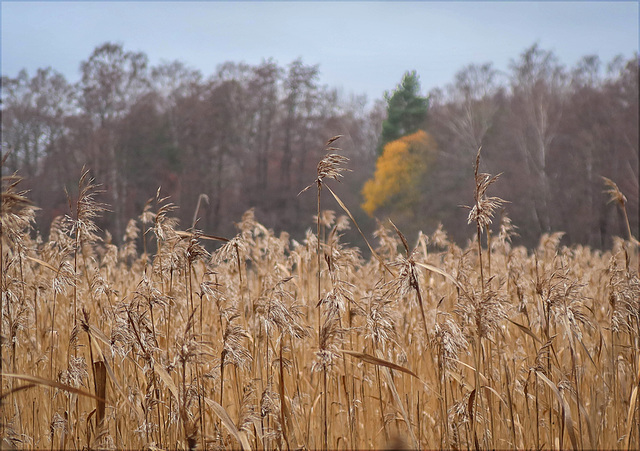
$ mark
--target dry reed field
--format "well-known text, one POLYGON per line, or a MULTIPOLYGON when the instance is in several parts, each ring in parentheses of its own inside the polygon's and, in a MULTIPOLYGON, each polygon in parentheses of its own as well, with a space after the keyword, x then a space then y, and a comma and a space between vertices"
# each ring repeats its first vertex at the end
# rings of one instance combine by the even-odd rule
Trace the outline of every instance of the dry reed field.
MULTIPOLYGON (((335 201, 335 211, 319 211, 302 243, 271 232, 247 212, 237 225, 237 234, 227 240, 178 225, 171 212, 176 207, 158 191, 138 218, 130 219, 122 246, 113 245, 111 237, 94 223, 107 207, 98 203, 100 188, 84 171, 68 215, 55 220, 46 239, 32 230, 35 209, 21 191, 18 177, 3 178, 1 251, 2 341, 0 392, 2 448, 30 449, 377 449, 386 448, 439 449, 640 449, 639 385, 640 381, 640 288, 637 243, 631 236, 617 239, 609 251, 560 246, 561 232, 542 236, 536 249, 513 246, 510 239, 517 230, 506 217, 493 216, 504 201, 487 194, 497 177, 479 172, 480 151, 475 165, 476 190, 469 194, 469 220, 475 231, 465 248, 450 242, 441 227, 431 235, 406 237, 390 222, 382 223, 370 242, 367 254, 342 242, 342 231, 359 226, 330 185, 342 175, 346 162, 331 141, 319 166, 317 179, 301 195, 320 206, 321 197, 335 201), (211 254, 203 243, 214 240, 220 243, 211 254), (487 234, 493 219, 496 232, 487 234)), ((624 211, 625 199, 612 181, 606 181, 611 197, 624 211)))

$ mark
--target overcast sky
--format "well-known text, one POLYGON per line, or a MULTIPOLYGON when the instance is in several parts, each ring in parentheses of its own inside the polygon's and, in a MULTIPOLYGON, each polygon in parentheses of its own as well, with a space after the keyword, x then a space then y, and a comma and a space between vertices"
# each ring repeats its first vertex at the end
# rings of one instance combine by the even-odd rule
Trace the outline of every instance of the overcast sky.
POLYGON ((545 50, 553 50, 562 62, 570 66, 586 55, 596 54, 606 63, 619 53, 628 58, 638 51, 638 2, 384 2, 181 2, 177 1, 155 2, 31 2, 2 0, 2 74, 14 77, 24 67, 33 75, 36 69, 51 66, 73 82, 79 80, 79 66, 97 46, 107 41, 122 43, 126 50, 146 52, 152 65, 165 61, 179 60, 209 76, 219 63, 229 61, 256 64, 270 56, 283 67, 300 56, 306 64, 320 64, 321 83, 344 89, 344 93, 367 94, 369 99, 381 98, 384 91, 394 88, 406 70, 417 69, 425 93, 452 81, 455 73, 467 64, 491 62, 499 69, 506 70, 510 61, 536 42, 545 50))

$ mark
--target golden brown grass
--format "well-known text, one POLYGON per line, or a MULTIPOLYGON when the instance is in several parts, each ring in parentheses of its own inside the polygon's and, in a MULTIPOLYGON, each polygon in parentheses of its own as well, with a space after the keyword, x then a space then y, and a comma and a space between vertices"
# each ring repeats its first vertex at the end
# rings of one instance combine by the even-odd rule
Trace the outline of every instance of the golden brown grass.
MULTIPOLYGON (((3 179, 1 256, 2 334, 1 423, 2 445, 30 449, 132 448, 193 449, 368 449, 405 446, 410 448, 635 449, 640 447, 639 381, 640 377, 640 283, 637 272, 637 246, 620 238, 609 251, 560 246, 560 234, 544 235, 535 250, 512 246, 513 225, 503 216, 499 233, 483 246, 482 238, 498 200, 484 195, 495 178, 476 172, 476 192, 470 218, 478 232, 465 248, 449 242, 441 227, 431 236, 420 234, 414 245, 390 223, 378 229, 371 259, 341 241, 341 232, 354 225, 347 207, 330 191, 347 217, 321 210, 302 243, 274 233, 257 222, 250 210, 237 225, 238 234, 227 240, 180 229, 170 213, 175 207, 158 194, 130 224, 120 247, 95 228, 95 217, 103 207, 95 201, 97 185, 84 172, 69 216, 55 220, 48 238, 32 238, 33 208, 18 187, 18 178, 3 179), (223 245, 210 255, 202 244, 203 239, 222 239, 223 245)), ((333 147, 318 169, 317 196, 345 161, 333 147)))

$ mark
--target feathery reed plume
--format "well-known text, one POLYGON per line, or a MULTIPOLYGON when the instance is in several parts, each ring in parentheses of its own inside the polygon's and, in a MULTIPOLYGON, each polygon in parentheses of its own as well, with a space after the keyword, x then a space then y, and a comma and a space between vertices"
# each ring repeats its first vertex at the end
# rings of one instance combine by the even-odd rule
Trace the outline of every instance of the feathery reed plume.
POLYGON ((96 196, 104 192, 89 174, 90 170, 83 168, 78 184, 78 197, 75 204, 72 233, 74 233, 79 243, 84 244, 84 243, 91 244, 101 239, 96 235, 99 230, 95 222, 102 212, 108 211, 106 204, 101 203, 96 200, 96 196))
MULTIPOLYGON (((17 186, 22 181, 20 177, 14 175, 1 178, 0 195, 0 399, 2 399, 4 388, 4 359, 3 350, 5 338, 4 331, 5 300, 9 309, 9 297, 6 292, 9 284, 7 279, 8 267, 11 263, 12 257, 7 263, 5 259, 5 250, 4 243, 7 239, 11 252, 18 257, 19 270, 22 274, 22 262, 26 254, 25 238, 31 225, 34 221, 36 209, 27 198, 25 191, 18 191, 17 186)), ((5 430, 5 417, 3 413, 0 417, 0 435, 4 436, 5 430)), ((15 341, 13 335, 12 327, 10 327, 13 346, 13 359, 15 362, 15 341)), ((2 157, 2 164, 7 157, 8 153, 2 157)), ((24 291, 22 297, 24 300, 24 291)), ((15 363, 13 370, 15 372, 15 363)))
MULTIPOLYGON (((328 449, 326 383, 327 377, 326 372, 329 366, 333 365, 333 355, 328 349, 327 344, 334 333, 333 332, 340 329, 334 324, 335 318, 330 314, 326 317, 324 327, 322 324, 322 313, 321 306, 322 302, 321 287, 321 242, 320 238, 321 234, 321 194, 325 179, 330 178, 338 181, 342 176, 342 172, 349 170, 343 166, 349 159, 346 157, 333 152, 341 150, 331 145, 336 141, 342 137, 342 135, 337 135, 328 140, 325 145, 326 154, 319 162, 317 166, 317 177, 315 183, 317 187, 317 204, 316 225, 317 247, 316 251, 317 259, 317 298, 318 302, 317 307, 320 309, 317 314, 318 322, 318 330, 320 367, 322 368, 325 388, 323 392, 324 402, 324 423, 324 450, 328 449)), ((311 184, 300 191, 299 195, 311 188, 315 184, 311 184)))
POLYGON ((26 197, 28 191, 19 191, 18 186, 23 179, 16 175, 2 177, 0 209, 0 232, 3 239, 5 236, 9 244, 16 244, 16 240, 20 239, 33 223, 35 219, 35 212, 39 209, 32 205, 31 201, 26 197))
POLYGON ((502 254, 507 255, 510 253, 511 249, 512 238, 520 235, 515 231, 519 228, 513 224, 511 218, 504 213, 501 215, 500 226, 496 244, 495 242, 496 252, 498 247, 499 247, 502 252, 502 254))
POLYGON ((225 380, 224 375, 225 366, 232 365, 242 368, 248 368, 252 360, 252 355, 244 344, 245 339, 250 337, 248 333, 242 326, 237 323, 240 316, 235 308, 231 307, 224 310, 222 316, 226 318, 226 322, 223 335, 223 344, 220 359, 220 371, 221 375, 220 390, 220 405, 223 406, 224 384, 225 380))
POLYGON ((477 240, 480 271, 480 277, 482 290, 484 295, 485 282, 482 255, 482 246, 481 237, 483 230, 488 230, 488 227, 492 222, 494 211, 502 205, 505 201, 497 197, 487 197, 486 192, 489 186, 497 181, 501 174, 493 176, 486 173, 479 173, 479 166, 480 162, 481 148, 479 148, 477 154, 474 169, 475 186, 474 197, 475 204, 471 207, 467 207, 470 211, 468 217, 468 224, 475 222, 477 227, 477 240))
POLYGON ((123 241, 124 241, 124 245, 120 252, 120 258, 126 262, 130 264, 134 261, 138 254, 136 243, 139 236, 140 230, 137 224, 135 219, 130 219, 127 224, 123 241))
MULTIPOLYGON (((74 213, 74 218, 68 218, 72 224, 71 232, 74 236, 75 244, 73 250, 73 268, 75 276, 79 280, 78 254, 82 255, 84 269, 83 273, 87 281, 87 285, 90 285, 87 259, 93 257, 93 244, 100 239, 97 234, 99 230, 95 222, 101 212, 107 210, 106 205, 96 201, 95 197, 102 192, 89 173, 83 166, 78 184, 78 197, 75 203, 75 210, 72 206, 71 198, 67 192, 70 210, 74 213)), ((78 327, 78 283, 73 285, 73 329, 69 345, 73 348, 73 357, 68 356, 68 367, 72 368, 72 362, 76 362, 83 358, 77 358, 77 345, 74 333, 78 327)), ((77 418, 79 413, 78 399, 75 398, 75 412, 77 418)), ((78 429, 75 427, 76 439, 78 436, 78 429)))
MULTIPOLYGON (((341 166, 350 160, 346 157, 332 152, 336 152, 341 149, 331 145, 343 136, 337 135, 328 140, 325 146, 327 154, 319 162, 317 166, 317 177, 315 183, 317 187, 317 204, 316 225, 317 247, 316 251, 317 257, 317 298, 319 303, 321 298, 321 254, 320 250, 321 244, 320 238, 321 234, 321 193, 325 178, 330 178, 339 181, 343 174, 341 173, 349 169, 341 166)), ((311 184, 304 188, 298 195, 299 195, 311 188, 315 184, 311 184)), ((318 314, 318 330, 320 334, 320 320, 321 314, 318 314)))
MULTIPOLYGON (((474 167, 475 188, 474 193, 474 205, 469 207, 468 224, 476 222, 476 235, 478 254, 480 278, 481 294, 479 299, 475 294, 470 297, 466 296, 471 303, 465 304, 471 307, 474 312, 476 331, 475 351, 476 359, 475 384, 473 406, 474 413, 471 417, 472 426, 476 448, 478 447, 478 441, 476 428, 478 416, 478 402, 481 397, 480 388, 480 368, 482 360, 482 338, 486 336, 491 326, 488 327, 488 321, 494 322, 505 316, 503 315, 495 317, 490 313, 500 313, 502 302, 494 300, 496 293, 486 288, 482 254, 482 233, 485 229, 488 233, 488 227, 492 222, 494 211, 506 201, 496 197, 487 197, 486 192, 489 186, 497 181, 501 174, 494 176, 479 171, 481 148, 479 148, 477 154, 474 167)), ((488 250, 490 253, 490 243, 488 243, 488 250)))
MULTIPOLYGON (((285 289, 285 284, 291 281, 291 276, 277 281, 272 288, 266 291, 256 305, 256 312, 265 330, 267 349, 267 359, 270 368, 275 361, 278 369, 278 394, 279 406, 277 410, 279 416, 278 420, 279 424, 279 433, 289 449, 290 437, 292 433, 291 420, 285 394, 285 382, 284 375, 285 367, 291 366, 291 362, 284 357, 285 343, 287 338, 292 344, 294 340, 304 339, 310 335, 308 328, 302 321, 304 316, 302 306, 295 303, 292 294, 285 289), (277 340, 277 357, 269 360, 269 347, 270 335, 278 330, 277 340), (284 303, 287 299, 291 303, 284 303)), ((267 379, 272 378, 268 372, 267 379)))
POLYGON ((629 334, 640 333, 640 279, 626 268, 618 264, 618 259, 612 257, 608 268, 609 276, 609 302, 611 306, 611 327, 613 332, 625 332, 629 334))
POLYGON ((457 370, 460 355, 464 352, 468 353, 468 343, 464 336, 462 329, 453 318, 452 315, 445 312, 438 312, 436 320, 433 334, 430 334, 429 345, 437 350, 437 366, 439 377, 439 382, 441 393, 441 413, 443 424, 443 431, 441 444, 442 448, 446 448, 450 447, 458 441, 451 428, 448 401, 448 372, 457 370))
POLYGON ((400 297, 402 297, 411 289, 415 290, 423 324, 425 335, 426 338, 429 334, 427 323, 419 281, 418 271, 415 262, 415 256, 418 250, 417 246, 413 251, 410 251, 407 241, 403 234, 399 231, 393 222, 389 221, 400 238, 406 253, 406 257, 400 257, 400 258, 396 265, 400 266, 400 271, 398 279, 401 286, 400 297))

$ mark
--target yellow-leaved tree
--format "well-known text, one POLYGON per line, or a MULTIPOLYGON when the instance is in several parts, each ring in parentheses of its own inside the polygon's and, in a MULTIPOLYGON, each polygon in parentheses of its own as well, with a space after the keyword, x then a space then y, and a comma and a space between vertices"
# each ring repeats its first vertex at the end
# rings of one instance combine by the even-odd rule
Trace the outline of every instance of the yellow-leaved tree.
POLYGON ((420 196, 419 182, 435 158, 437 147, 433 138, 422 129, 414 133, 390 142, 385 145, 382 153, 376 163, 376 168, 373 178, 367 181, 363 187, 362 193, 364 198, 362 209, 370 215, 380 208, 385 207, 397 212, 411 212, 412 208, 416 203, 420 196))

